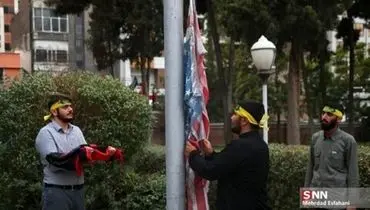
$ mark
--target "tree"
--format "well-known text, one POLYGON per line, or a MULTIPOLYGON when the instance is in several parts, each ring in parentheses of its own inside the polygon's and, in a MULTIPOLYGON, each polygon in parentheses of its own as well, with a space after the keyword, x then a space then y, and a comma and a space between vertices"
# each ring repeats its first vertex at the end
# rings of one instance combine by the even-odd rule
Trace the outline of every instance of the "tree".
POLYGON ((236 51, 235 62, 235 76, 233 77, 235 81, 234 84, 234 97, 236 101, 242 101, 246 99, 253 99, 262 101, 261 92, 262 91, 259 78, 257 72, 256 68, 251 68, 252 61, 249 47, 243 43, 238 46, 236 51))
MULTIPOLYGON (((233 97, 232 90, 233 86, 239 87, 241 85, 246 85, 250 84, 249 81, 242 80, 242 77, 246 79, 250 76, 250 78, 255 77, 257 78, 252 82, 258 82, 259 80, 256 74, 247 76, 248 72, 252 71, 248 67, 252 60, 245 59, 244 68, 240 69, 235 68, 237 64, 237 50, 235 46, 236 42, 242 43, 242 49, 246 51, 245 58, 250 57, 250 49, 251 43, 256 41, 260 35, 258 32, 264 30, 264 27, 253 27, 252 25, 244 24, 245 22, 250 23, 253 18, 249 18, 248 12, 260 17, 264 20, 270 16, 263 18, 262 14, 268 14, 263 4, 260 3, 263 1, 234 1, 228 0, 226 1, 215 1, 217 10, 219 25, 223 32, 223 37, 228 37, 227 42, 229 45, 228 57, 227 62, 222 63, 220 62, 219 66, 223 65, 229 68, 219 69, 219 78, 224 91, 227 91, 223 96, 224 115, 225 115, 224 121, 225 129, 230 128, 230 118, 228 114, 232 111, 231 108, 233 101, 234 103, 241 98, 233 97), (235 80, 235 72, 237 77, 235 80), (248 15, 246 17, 242 15, 248 15), (235 86, 233 83, 235 81, 235 86)), ((229 137, 230 130, 225 130, 225 132, 229 137)), ((252 88, 261 87, 258 83, 257 86, 252 88)))
POLYGON ((354 18, 357 17, 363 18, 367 20, 370 16, 370 2, 365 0, 355 0, 353 4, 347 9, 347 17, 343 18, 337 28, 338 33, 336 38, 343 38, 344 47, 349 50, 349 72, 348 95, 348 99, 346 112, 348 117, 349 125, 349 131, 353 133, 353 102, 354 104, 353 97, 353 88, 355 64, 355 49, 356 43, 359 38, 360 31, 354 27, 354 18))
MULTIPOLYGON (((319 27, 321 23, 315 7, 312 2, 289 0, 291 1, 279 1, 277 2, 265 0, 252 1, 248 0, 229 0, 217 2, 221 24, 225 31, 225 35, 229 36, 233 40, 242 40, 247 46, 251 46, 262 35, 269 37, 272 41, 276 43, 279 53, 283 52, 287 49, 290 51, 288 81, 289 86, 288 91, 288 142, 292 144, 297 144, 300 142, 299 137, 299 96, 301 91, 300 80, 304 62, 304 53, 308 42, 311 40, 317 40, 319 33, 319 27)), ((335 7, 337 2, 325 3, 325 6, 335 7)), ((223 70, 224 78, 226 78, 227 71, 223 70)))
POLYGON ((343 38, 344 45, 345 49, 349 49, 349 71, 348 96, 348 100, 347 107, 346 111, 349 123, 349 130, 352 134, 353 130, 353 81, 355 64, 354 59, 355 61, 354 47, 359 38, 359 31, 354 29, 353 24, 354 24, 353 19, 353 17, 351 13, 349 13, 349 17, 343 18, 338 26, 338 29, 337 38, 343 38))
POLYGON ((293 144, 300 144, 299 119, 299 109, 298 105, 300 90, 300 73, 302 69, 303 60, 303 55, 305 43, 318 33, 317 30, 319 22, 316 13, 311 5, 306 2, 296 1, 292 0, 286 1, 273 2, 265 0, 254 1, 244 0, 230 2, 225 8, 226 13, 225 18, 234 20, 234 24, 227 24, 234 30, 236 28, 244 41, 250 46, 256 41, 259 36, 263 34, 267 36, 275 42, 278 48, 278 52, 282 52, 288 43, 290 51, 289 63, 288 84, 289 84, 288 93, 288 143, 293 144))
POLYGON ((120 59, 121 55, 120 50, 120 42, 119 38, 120 34, 120 29, 123 25, 123 21, 119 17, 120 12, 119 7, 119 2, 114 0, 108 0, 106 1, 97 1, 96 4, 92 5, 93 10, 90 16, 91 20, 89 34, 90 32, 90 39, 86 41, 88 45, 91 49, 94 57, 96 61, 98 70, 110 69, 110 74, 114 77, 114 65, 116 61, 120 59))
POLYGON ((155 56, 158 56, 163 50, 164 42, 163 19, 163 8, 162 1, 152 0, 139 0, 141 1, 130 2, 132 9, 128 14, 128 16, 125 20, 128 29, 122 31, 127 34, 122 41, 123 58, 126 59, 128 58, 135 61, 139 64, 142 77, 142 81, 144 84, 144 94, 148 94, 149 88, 149 78, 150 64, 155 56))
MULTIPOLYGON (((113 68, 114 63, 120 58, 119 46, 119 38, 121 25, 123 25, 122 20, 122 16, 118 13, 119 7, 121 1, 113 0, 102 1, 92 0, 45 0, 46 4, 49 6, 55 7, 56 13, 60 15, 71 14, 81 14, 86 9, 91 6, 93 11, 90 15, 91 20, 90 23, 90 39, 86 41, 91 50, 96 61, 98 70, 104 70, 108 68, 111 75, 114 75, 113 68)), ((127 14, 129 7, 127 10, 123 14, 127 14)))
MULTIPOLYGON (((326 34, 328 30, 333 30, 336 26, 338 21, 337 19, 339 14, 343 13, 345 6, 351 3, 347 0, 341 1, 336 1, 336 3, 329 1, 314 1, 313 6, 317 12, 318 16, 320 22, 318 30, 319 32, 317 36, 310 40, 305 47, 309 53, 308 62, 312 61, 317 62, 316 70, 319 71, 319 77, 317 83, 319 83, 319 87, 316 93, 309 90, 309 88, 305 88, 306 96, 308 98, 315 98, 316 104, 307 103, 309 117, 311 121, 319 112, 315 112, 312 105, 316 105, 319 107, 325 106, 323 105, 327 103, 326 91, 327 87, 326 79, 328 78, 328 69, 327 65, 330 60, 331 52, 329 52, 328 47, 329 42, 327 39, 326 34)), ((303 71, 304 80, 305 82, 310 75, 303 71)), ((313 66, 308 65, 309 68, 313 66)))
POLYGON ((64 1, 58 0, 47 0, 48 4, 56 7, 56 11, 60 14, 76 14, 80 13, 88 7, 92 6, 93 10, 91 14, 90 30, 91 38, 88 42, 93 52, 95 58, 98 64, 98 69, 102 70, 109 67, 111 68, 111 74, 113 74, 113 64, 118 60, 123 60, 130 59, 135 61, 140 67, 142 74, 142 81, 144 84, 144 94, 148 94, 149 85, 148 81, 149 77, 150 64, 154 57, 161 54, 163 47, 163 8, 162 1, 148 0, 141 0, 133 2, 126 0, 109 0, 105 1, 93 0, 80 0, 72 1, 68 0, 64 1))
MULTIPOLYGON (((229 113, 231 113, 232 105, 232 92, 231 94, 232 88, 231 77, 233 68, 232 69, 232 64, 229 59, 229 63, 230 67, 227 71, 224 67, 223 58, 221 49, 219 28, 217 22, 216 11, 218 11, 214 5, 213 1, 209 0, 206 0, 206 6, 208 14, 209 26, 214 48, 216 59, 217 72, 218 80, 218 86, 220 87, 219 92, 220 92, 223 106, 223 117, 224 139, 226 144, 232 139, 231 132, 231 123, 229 113)), ((234 36, 230 42, 230 52, 233 53, 233 46, 235 41, 234 36)))
MULTIPOLYGON (((333 100, 341 102, 347 105, 349 91, 347 87, 349 83, 348 64, 348 51, 344 48, 339 48, 336 53, 335 58, 334 56, 335 72, 336 76, 334 78, 331 87, 328 92, 329 100, 333 100)), ((370 92, 370 85, 368 79, 370 75, 370 58, 364 58, 364 44, 357 44, 354 51, 355 55, 355 69, 353 77, 353 86, 361 88, 360 92, 366 93, 370 92)), ((367 113, 362 104, 364 99, 354 98, 353 101, 353 121, 359 121, 363 117, 362 113, 367 113)), ((369 115, 365 114, 364 116, 369 115)))
MULTIPOLYGON (((219 25, 219 14, 221 10, 219 6, 219 2, 214 1, 210 0, 201 0, 197 1, 197 6, 198 14, 206 14, 207 16, 210 39, 213 43, 212 47, 213 55, 215 55, 215 66, 217 70, 215 75, 216 77, 217 84, 215 89, 212 89, 218 93, 213 95, 221 98, 212 97, 210 102, 210 106, 213 103, 212 100, 222 102, 223 122, 224 135, 225 143, 229 142, 232 138, 231 131, 231 127, 230 114, 232 110, 232 105, 233 101, 232 94, 234 67, 235 51, 235 41, 237 41, 236 33, 227 34, 231 38, 228 42, 229 45, 228 56, 224 55, 228 53, 223 53, 223 47, 220 41, 221 35, 224 35, 223 31, 223 27, 219 25)), ((188 1, 185 1, 185 6, 188 6, 188 1)))

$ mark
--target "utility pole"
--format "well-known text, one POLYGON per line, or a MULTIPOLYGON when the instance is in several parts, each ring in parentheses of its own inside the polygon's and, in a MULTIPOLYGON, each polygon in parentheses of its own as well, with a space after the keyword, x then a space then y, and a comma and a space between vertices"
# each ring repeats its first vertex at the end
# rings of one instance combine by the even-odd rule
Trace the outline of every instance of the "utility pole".
POLYGON ((184 133, 183 94, 184 85, 183 60, 183 0, 163 0, 164 10, 164 38, 165 60, 165 72, 166 70, 165 87, 166 91, 165 96, 165 104, 166 150, 166 210, 185 210, 185 173, 184 150, 185 137, 184 133))

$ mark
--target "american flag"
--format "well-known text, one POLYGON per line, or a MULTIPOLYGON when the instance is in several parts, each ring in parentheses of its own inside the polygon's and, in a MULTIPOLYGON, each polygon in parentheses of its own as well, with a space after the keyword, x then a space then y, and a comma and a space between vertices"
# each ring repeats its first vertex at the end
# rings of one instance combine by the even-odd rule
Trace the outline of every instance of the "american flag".
MULTIPOLYGON (((184 91, 185 125, 185 140, 199 141, 203 139, 208 139, 210 129, 208 124, 210 124, 206 107, 209 99, 209 93, 204 63, 204 56, 206 52, 202 42, 196 11, 195 0, 190 0, 189 5, 189 10, 187 22, 187 26, 184 43, 184 64, 185 84, 184 91)), ((187 210, 207 210, 209 209, 207 197, 209 182, 199 176, 190 168, 187 159, 186 162, 186 190, 187 210)))

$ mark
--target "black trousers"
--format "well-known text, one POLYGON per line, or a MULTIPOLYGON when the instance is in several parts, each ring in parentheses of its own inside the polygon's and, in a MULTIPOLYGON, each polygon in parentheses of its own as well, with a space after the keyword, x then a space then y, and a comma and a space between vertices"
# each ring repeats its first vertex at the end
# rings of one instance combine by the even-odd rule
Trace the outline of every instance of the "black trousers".
POLYGON ((50 187, 45 187, 43 191, 42 198, 42 210, 85 210, 84 201, 84 189, 71 190, 69 189, 62 189, 50 187))

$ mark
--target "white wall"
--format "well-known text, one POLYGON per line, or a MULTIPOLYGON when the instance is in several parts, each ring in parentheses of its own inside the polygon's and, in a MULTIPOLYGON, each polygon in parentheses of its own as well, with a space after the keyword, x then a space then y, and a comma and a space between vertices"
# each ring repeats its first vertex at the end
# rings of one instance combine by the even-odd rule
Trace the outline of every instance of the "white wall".
POLYGON ((158 69, 165 69, 165 58, 163 57, 154 57, 153 60, 153 68, 158 69))
POLYGON ((33 7, 47 7, 43 0, 32 0, 33 7))
POLYGON ((39 63, 35 63, 34 66, 34 70, 37 71, 41 71, 56 72, 67 71, 69 70, 69 66, 65 64, 55 64, 39 63))
POLYGON ((2 7, 0 7, 0 52, 5 52, 5 33, 4 28, 5 24, 4 23, 4 8, 2 7))
POLYGON ((30 51, 22 50, 15 50, 15 53, 19 53, 20 55, 21 68, 22 68, 28 72, 31 72, 31 55, 30 51))
POLYGON ((64 50, 68 51, 68 42, 66 41, 59 41, 41 40, 35 40, 34 43, 34 49, 42 49, 59 50, 64 50))
POLYGON ((16 15, 19 11, 19 1, 21 0, 13 0, 14 4, 14 15, 16 15))
MULTIPOLYGON (((141 84, 141 72, 136 70, 131 69, 130 62, 129 60, 124 61, 120 60, 121 61, 117 61, 114 68, 115 68, 115 72, 117 72, 121 82, 126 85, 130 85, 134 78, 135 76, 137 79, 139 84, 140 82, 141 84)), ((164 57, 154 57, 153 60, 153 68, 156 69, 164 69, 165 67, 165 61, 164 57)), ((155 83, 155 78, 154 71, 150 71, 149 79, 149 83, 150 85, 155 83)))
MULTIPOLYGON (((34 43, 34 50, 39 49, 58 50, 66 50, 68 55, 68 42, 64 41, 58 41, 40 40, 35 40, 34 43)), ((43 62, 36 62, 35 60, 34 65, 34 70, 37 71, 64 71, 69 69, 68 61, 67 63, 58 63, 58 64, 43 62)))
POLYGON ((120 60, 118 61, 118 65, 119 71, 118 69, 120 81, 126 86, 129 86, 131 84, 132 80, 131 73, 130 62, 129 60, 123 61, 124 60, 120 60))

